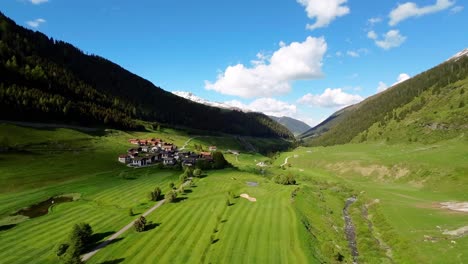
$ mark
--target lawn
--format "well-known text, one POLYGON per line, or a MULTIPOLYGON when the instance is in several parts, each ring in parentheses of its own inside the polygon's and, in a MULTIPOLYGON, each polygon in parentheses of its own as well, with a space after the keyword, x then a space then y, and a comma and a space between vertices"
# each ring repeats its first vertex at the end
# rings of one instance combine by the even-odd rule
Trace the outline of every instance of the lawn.
POLYGON ((89 263, 99 263, 116 259, 123 260, 127 263, 158 262, 167 263, 308 263, 307 249, 300 233, 299 222, 291 205, 290 194, 294 187, 286 187, 276 184, 259 176, 233 170, 225 170, 210 173, 204 178, 195 180, 195 186, 187 189, 186 199, 174 204, 165 205, 149 216, 148 220, 157 223, 157 227, 142 233, 138 233, 133 230, 125 233, 122 240, 107 247, 94 256, 89 263), (240 197, 232 198, 227 192, 237 195, 244 193, 256 198, 258 202, 252 202, 240 197), (249 186, 246 182, 256 182, 259 186, 249 186), (227 199, 231 200, 229 205, 225 204, 227 199))
MULTIPOLYGON (((382 246, 380 254, 374 254, 378 248, 375 238, 384 238, 392 249, 393 260, 410 263, 462 263, 468 256, 468 237, 452 237, 441 234, 445 230, 455 230, 468 224, 468 214, 440 209, 440 203, 450 201, 468 202, 468 145, 462 138, 431 145, 412 144, 400 145, 388 145, 380 143, 366 144, 349 144, 340 146, 311 148, 299 148, 292 152, 282 154, 273 164, 279 173, 294 173, 303 184, 315 187, 315 196, 319 193, 324 198, 309 196, 326 207, 332 208, 336 198, 346 193, 357 196, 359 202, 353 205, 353 220, 357 227, 358 247, 361 247, 362 258, 365 262, 388 261, 382 246), (351 190, 346 192, 341 189, 331 196, 329 189, 344 187, 351 190), (286 165, 284 170, 278 169, 288 155, 290 165, 286 165), (361 211, 367 207, 370 219, 366 219, 361 211), (368 228, 369 220, 373 223, 373 228, 368 228)), ((322 222, 331 221, 322 215, 309 215, 309 219, 318 225, 322 222)), ((342 226, 339 220, 335 220, 335 226, 342 226)), ((340 201, 344 205, 344 196, 340 201)))
MULTIPOLYGON (((352 144, 323 148, 301 148, 277 155, 270 159, 258 153, 245 152, 245 143, 233 136, 203 136, 192 139, 186 148, 195 150, 195 144, 205 148, 214 144, 222 151, 229 149, 242 150, 240 155, 225 154, 226 159, 236 168, 207 172, 181 195, 177 203, 163 205, 146 218, 152 223, 146 232, 138 233, 131 229, 91 258, 89 263, 289 263, 352 262, 344 227, 343 210, 346 199, 354 196, 359 199, 348 209, 355 228, 360 263, 462 263, 467 256, 468 237, 452 237, 441 234, 445 230, 454 230, 468 224, 468 215, 440 209, 439 203, 449 201, 468 201, 468 143, 462 138, 431 145, 416 144, 390 145, 384 143, 352 144), (276 184, 271 180, 275 175, 290 173, 296 176, 297 185, 287 186, 276 184), (239 196, 242 192, 256 198, 254 203, 239 196), (286 157, 290 157, 287 165, 280 168, 286 157), (255 165, 265 161, 265 169, 255 165)), ((153 205, 148 198, 148 193, 158 186, 167 192, 170 182, 177 182, 181 171, 159 170, 154 167, 138 169, 128 168, 115 160, 117 156, 131 146, 126 139, 157 137, 181 146, 194 135, 168 129, 145 132, 127 132, 112 130, 89 132, 57 128, 37 129, 0 124, 0 142, 14 148, 13 152, 0 152, 0 259, 6 263, 55 263, 59 260, 54 254, 54 248, 65 239, 74 223, 89 222, 94 230, 96 243, 116 232, 153 205), (20 209, 62 194, 71 195, 77 200, 52 206, 48 214, 32 219, 11 215, 20 209), (129 216, 130 208, 137 215, 129 216)), ((274 143, 270 140, 258 140, 258 145, 265 149, 274 143)), ((255 140, 246 138, 253 146, 255 140)))

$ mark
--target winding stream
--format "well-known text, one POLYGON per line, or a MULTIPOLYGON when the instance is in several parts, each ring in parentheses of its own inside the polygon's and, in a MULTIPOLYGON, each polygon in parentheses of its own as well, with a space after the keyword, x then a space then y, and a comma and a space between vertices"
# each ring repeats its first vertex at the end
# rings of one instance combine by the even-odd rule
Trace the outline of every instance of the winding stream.
POLYGON ((359 255, 357 247, 356 239, 355 228, 353 224, 351 216, 349 214, 348 210, 349 206, 356 202, 357 198, 353 197, 351 197, 346 200, 345 205, 343 212, 345 220, 345 232, 351 252, 353 259, 353 263, 358 263, 357 259, 359 255))

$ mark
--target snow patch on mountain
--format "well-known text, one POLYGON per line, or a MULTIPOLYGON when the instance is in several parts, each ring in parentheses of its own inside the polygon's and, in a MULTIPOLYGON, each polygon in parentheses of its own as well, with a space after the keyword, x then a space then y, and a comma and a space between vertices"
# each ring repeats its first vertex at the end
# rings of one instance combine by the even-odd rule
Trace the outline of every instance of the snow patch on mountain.
POLYGON ((456 61, 463 57, 464 56, 468 56, 468 48, 465 49, 459 52, 453 56, 449 59, 447 61, 455 60, 456 61))
POLYGON ((216 102, 209 101, 205 99, 199 97, 190 92, 180 91, 173 91, 172 93, 178 96, 192 101, 198 103, 214 107, 226 109, 241 111, 246 112, 250 112, 247 110, 232 106, 224 103, 216 102))

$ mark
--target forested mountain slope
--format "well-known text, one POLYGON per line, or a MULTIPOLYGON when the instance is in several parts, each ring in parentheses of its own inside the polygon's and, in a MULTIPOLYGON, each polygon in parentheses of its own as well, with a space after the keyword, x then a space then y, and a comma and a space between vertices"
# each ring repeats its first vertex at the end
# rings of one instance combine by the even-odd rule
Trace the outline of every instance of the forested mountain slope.
POLYGON ((284 127, 271 120, 265 115, 257 113, 247 113, 211 107, 189 101, 165 91, 142 78, 99 56, 87 55, 72 45, 61 41, 54 40, 39 32, 34 32, 18 25, 0 12, 0 119, 26 121, 55 122, 94 126, 101 125, 127 129, 142 129, 140 120, 165 124, 171 126, 184 127, 252 136, 293 138, 292 134, 284 127))
POLYGON ((344 113, 340 120, 331 126, 328 131, 317 137, 302 137, 307 145, 331 145, 348 143, 353 140, 360 141, 384 139, 390 141, 423 139, 427 141, 433 141, 455 137, 467 131, 468 117, 467 97, 468 87, 468 56, 463 55, 449 60, 404 82, 396 85, 383 92, 368 98, 344 113))
POLYGON ((299 136, 300 139, 317 137, 326 132, 332 127, 336 124, 343 120, 347 115, 355 106, 356 105, 352 105, 339 110, 334 113, 325 120, 319 124, 312 128, 311 128, 304 132, 300 135, 299 136))
POLYGON ((289 117, 285 117, 287 116, 280 117, 270 116, 270 118, 283 125, 291 131, 294 135, 298 135, 310 129, 310 126, 303 122, 299 120, 289 117))

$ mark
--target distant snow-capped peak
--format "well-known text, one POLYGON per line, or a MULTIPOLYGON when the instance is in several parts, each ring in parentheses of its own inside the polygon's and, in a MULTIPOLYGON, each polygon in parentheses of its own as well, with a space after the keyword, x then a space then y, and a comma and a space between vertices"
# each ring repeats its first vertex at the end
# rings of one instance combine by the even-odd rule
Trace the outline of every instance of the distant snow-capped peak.
POLYGON ((453 60, 457 61, 459 59, 464 56, 468 56, 468 48, 465 49, 459 52, 453 56, 449 59, 448 60, 448 61, 453 60))
POLYGON ((199 97, 190 92, 180 91, 174 91, 172 93, 178 96, 192 101, 198 103, 210 106, 215 107, 226 109, 236 110, 245 112, 249 111, 245 109, 241 109, 237 107, 234 107, 224 103, 216 102, 209 101, 205 99, 199 97))

